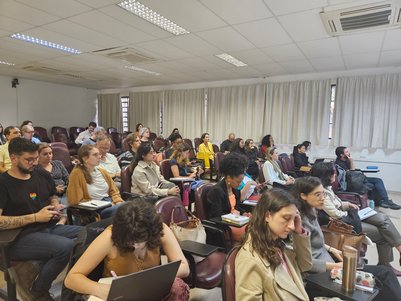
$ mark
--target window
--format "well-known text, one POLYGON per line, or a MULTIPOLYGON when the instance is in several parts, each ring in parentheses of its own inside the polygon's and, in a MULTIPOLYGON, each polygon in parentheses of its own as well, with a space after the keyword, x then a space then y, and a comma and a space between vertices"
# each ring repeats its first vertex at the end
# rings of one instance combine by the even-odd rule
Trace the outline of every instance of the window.
POLYGON ((332 138, 332 133, 333 123, 334 115, 335 99, 336 89, 336 85, 331 85, 331 97, 330 110, 329 127, 329 140, 333 139, 332 138))
POLYGON ((128 132, 129 130, 128 119, 128 115, 129 97, 127 96, 123 97, 121 97, 122 122, 123 124, 123 132, 128 132))

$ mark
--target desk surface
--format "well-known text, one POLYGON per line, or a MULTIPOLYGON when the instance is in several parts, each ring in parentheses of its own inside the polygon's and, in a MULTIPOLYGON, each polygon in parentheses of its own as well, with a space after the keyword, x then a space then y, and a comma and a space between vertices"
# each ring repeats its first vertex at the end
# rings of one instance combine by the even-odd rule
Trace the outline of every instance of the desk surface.
POLYGON ((208 219, 218 224, 225 225, 238 228, 241 228, 247 225, 247 223, 243 224, 244 225, 240 225, 233 223, 227 222, 221 219, 223 218, 220 217, 214 217, 216 218, 212 218, 208 219))
POLYGON ((378 290, 376 288, 372 293, 356 289, 353 293, 347 293, 341 290, 341 284, 336 283, 331 280, 330 276, 330 272, 325 272, 323 273, 317 273, 309 274, 305 279, 307 283, 322 289, 328 294, 332 297, 338 297, 342 299, 354 301, 368 301, 372 300, 378 294, 378 290))
POLYGON ((218 247, 211 245, 196 242, 194 241, 187 240, 179 242, 179 243, 182 250, 190 253, 197 256, 206 257, 217 250, 219 248, 218 247))

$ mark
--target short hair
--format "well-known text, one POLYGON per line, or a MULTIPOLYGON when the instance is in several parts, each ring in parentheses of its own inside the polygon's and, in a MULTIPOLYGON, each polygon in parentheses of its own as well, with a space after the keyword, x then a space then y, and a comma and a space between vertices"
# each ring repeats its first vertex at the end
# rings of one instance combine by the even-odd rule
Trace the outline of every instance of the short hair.
POLYGON ((335 153, 338 158, 342 157, 340 156, 343 155, 346 148, 348 148, 344 146, 340 146, 336 148, 335 153))
POLYGON ((182 139, 182 136, 178 133, 172 133, 169 138, 170 142, 172 143, 178 139, 182 139))
POLYGON ((111 144, 111 138, 109 136, 105 135, 101 135, 97 137, 96 140, 96 144, 105 140, 108 140, 111 144))
POLYGON ((29 125, 25 125, 21 127, 21 132, 27 132, 31 127, 34 131, 34 127, 29 125))
POLYGON ((220 171, 222 175, 227 176, 233 177, 237 177, 245 173, 247 166, 248 165, 244 156, 237 153, 231 153, 224 157, 220 163, 220 171))
POLYGON ((92 127, 96 128, 97 127, 97 123, 92 121, 91 123, 90 121, 88 127, 92 127))
POLYGON ((163 235, 163 225, 160 215, 156 211, 155 206, 148 202, 140 199, 138 200, 127 202, 118 208, 113 219, 112 235, 111 236, 113 243, 121 253, 130 253, 135 250, 134 243, 138 243, 146 241, 148 249, 154 249, 161 246, 161 238, 163 235))
POLYGON ((105 133, 106 133, 106 131, 103 127, 99 126, 100 127, 96 127, 93 132, 96 133, 100 132, 105 133))
POLYGON ((18 127, 14 126, 7 126, 4 130, 4 135, 6 136, 10 135, 11 131, 12 130, 16 128, 18 129, 18 127))
POLYGON ((331 186, 331 179, 332 177, 336 172, 334 164, 331 162, 321 162, 314 164, 311 170, 311 176, 319 178, 321 181, 323 186, 326 187, 331 186))
POLYGON ((29 124, 29 123, 33 124, 34 123, 30 120, 27 120, 23 121, 20 127, 22 130, 22 127, 29 124))
POLYGON ((18 155, 18 156, 25 152, 32 153, 37 152, 39 146, 36 144, 24 138, 18 137, 16 137, 10 141, 8 148, 10 156, 11 155, 18 155))

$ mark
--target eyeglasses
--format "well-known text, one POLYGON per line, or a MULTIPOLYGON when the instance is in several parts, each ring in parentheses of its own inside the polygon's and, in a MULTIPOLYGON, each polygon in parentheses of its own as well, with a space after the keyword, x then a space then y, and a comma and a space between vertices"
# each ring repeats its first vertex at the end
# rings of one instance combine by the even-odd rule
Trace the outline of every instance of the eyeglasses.
POLYGON ((32 164, 38 161, 39 157, 33 157, 35 158, 30 157, 32 158, 21 158, 28 164, 32 164))
POLYGON ((324 194, 324 192, 318 192, 311 194, 317 198, 319 198, 323 196, 324 194))

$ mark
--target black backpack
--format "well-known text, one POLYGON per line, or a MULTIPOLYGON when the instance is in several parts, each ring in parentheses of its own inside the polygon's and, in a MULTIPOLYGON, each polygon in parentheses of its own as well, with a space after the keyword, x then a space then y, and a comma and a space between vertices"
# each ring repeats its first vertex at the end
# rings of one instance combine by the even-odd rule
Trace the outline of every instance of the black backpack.
POLYGON ((346 173, 347 192, 354 192, 360 194, 366 194, 368 191, 368 185, 367 187, 368 182, 366 176, 360 171, 353 170, 348 170, 346 173))

